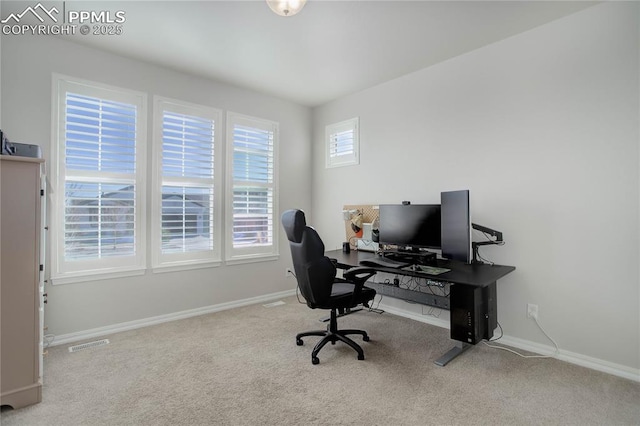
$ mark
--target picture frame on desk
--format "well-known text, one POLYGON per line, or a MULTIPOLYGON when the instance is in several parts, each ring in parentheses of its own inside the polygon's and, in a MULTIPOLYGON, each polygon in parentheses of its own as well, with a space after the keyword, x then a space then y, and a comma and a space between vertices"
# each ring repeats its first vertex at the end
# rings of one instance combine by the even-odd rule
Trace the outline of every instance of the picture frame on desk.
POLYGON ((360 251, 364 251, 377 253, 379 249, 379 244, 373 240, 373 223, 363 223, 363 234, 361 238, 357 239, 356 244, 356 249, 360 251))
POLYGON ((379 244, 369 239, 360 238, 362 239, 357 239, 357 244, 356 246, 357 250, 361 251, 374 252, 374 253, 378 252, 379 248, 379 244))

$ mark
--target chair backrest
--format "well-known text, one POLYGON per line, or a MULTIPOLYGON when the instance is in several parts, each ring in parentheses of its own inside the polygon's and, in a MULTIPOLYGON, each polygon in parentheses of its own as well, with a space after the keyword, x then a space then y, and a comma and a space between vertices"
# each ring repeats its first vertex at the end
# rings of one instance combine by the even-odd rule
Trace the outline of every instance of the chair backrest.
POLYGON ((300 290, 310 308, 324 307, 331 294, 331 290, 336 274, 336 267, 324 254, 325 248, 321 239, 314 229, 306 225, 305 213, 300 210, 289 210, 282 213, 281 221, 289 241, 294 269, 300 290))

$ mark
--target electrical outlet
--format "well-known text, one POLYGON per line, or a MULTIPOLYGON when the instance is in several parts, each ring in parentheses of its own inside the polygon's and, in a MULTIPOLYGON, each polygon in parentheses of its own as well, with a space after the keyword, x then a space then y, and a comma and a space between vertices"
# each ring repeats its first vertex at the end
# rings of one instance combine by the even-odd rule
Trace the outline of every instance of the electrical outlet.
POLYGON ((527 318, 532 318, 537 319, 538 317, 538 305, 532 304, 527 304, 527 318))
POLYGON ((285 277, 292 277, 293 275, 293 274, 290 268, 286 268, 285 271, 285 277))

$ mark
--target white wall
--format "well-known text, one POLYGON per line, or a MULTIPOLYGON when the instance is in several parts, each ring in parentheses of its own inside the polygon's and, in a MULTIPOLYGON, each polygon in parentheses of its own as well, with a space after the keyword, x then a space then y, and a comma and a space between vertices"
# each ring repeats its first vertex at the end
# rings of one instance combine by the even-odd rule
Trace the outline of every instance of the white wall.
MULTIPOLYGON (((46 160, 50 158, 52 72, 146 92, 151 103, 153 95, 160 95, 280 122, 280 209, 299 207, 310 210, 310 153, 311 114, 308 108, 251 91, 179 73, 145 63, 90 49, 70 42, 43 36, 3 36, 1 58, 2 128, 13 141, 40 144, 46 160)), ((285 269, 291 262, 285 235, 280 233, 280 259, 275 261, 171 273, 153 273, 149 271, 144 276, 64 285, 47 286, 48 300, 45 317, 49 333, 60 335, 264 295, 296 288, 293 278, 284 279, 285 269)), ((149 104, 150 117, 153 110, 149 104)))
MULTIPOLYGON (((551 345, 526 315, 527 302, 539 305, 539 321, 564 350, 634 369, 640 368, 639 241, 639 4, 616 2, 597 6, 445 62, 314 109, 313 223, 329 247, 336 248, 345 237, 340 212, 343 204, 415 202, 438 203, 441 190, 470 189, 473 221, 504 232, 506 246, 482 248, 480 253, 497 263, 517 266, 517 270, 498 282, 498 319, 506 335, 538 344, 551 345), (324 169, 324 126, 356 116, 360 117, 361 162, 360 166, 324 169)), ((421 312, 415 305, 404 304, 404 309, 421 312)))

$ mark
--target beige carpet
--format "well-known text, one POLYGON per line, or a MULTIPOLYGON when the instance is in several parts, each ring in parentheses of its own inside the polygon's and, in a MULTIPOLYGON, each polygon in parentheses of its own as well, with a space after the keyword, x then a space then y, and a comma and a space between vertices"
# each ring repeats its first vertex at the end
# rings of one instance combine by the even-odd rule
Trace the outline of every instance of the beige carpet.
POLYGON ((478 344, 443 369, 432 362, 452 346, 447 330, 391 315, 362 312, 339 319, 342 328, 363 328, 369 332, 372 341, 363 344, 366 360, 358 361, 354 352, 344 344, 328 345, 319 353, 320 365, 311 365, 310 353, 317 338, 308 338, 302 348, 295 345, 295 333, 325 326, 317 321, 326 312, 308 309, 293 297, 285 299, 285 305, 268 308, 256 305, 108 336, 112 344, 69 354, 66 346, 51 347, 45 361, 45 376, 42 403, 19 410, 6 411, 1 414, 2 425, 429 425, 455 424, 554 425, 623 425, 640 424, 640 384, 555 360, 523 358, 478 344))

